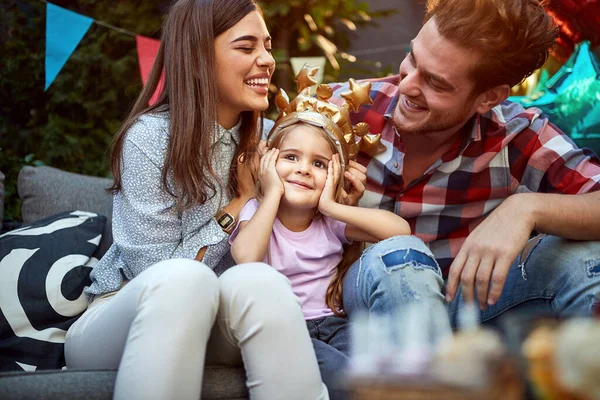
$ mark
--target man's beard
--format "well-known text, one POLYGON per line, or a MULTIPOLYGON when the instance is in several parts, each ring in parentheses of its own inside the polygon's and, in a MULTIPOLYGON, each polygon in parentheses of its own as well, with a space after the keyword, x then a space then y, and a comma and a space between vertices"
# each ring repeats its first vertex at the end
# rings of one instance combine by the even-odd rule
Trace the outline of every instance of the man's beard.
MULTIPOLYGON (((458 129, 466 123, 472 116, 472 111, 467 107, 465 107, 455 111, 436 116, 431 116, 431 114, 424 120, 416 124, 412 123, 404 125, 400 123, 394 118, 392 118, 392 123, 399 134, 415 136, 424 136, 437 133, 438 132, 445 132, 454 128, 458 129)), ((400 108, 393 114, 399 113, 405 117, 400 108)))
POLYGON ((469 98, 466 106, 441 114, 432 115, 430 112, 425 119, 415 123, 410 122, 404 126, 396 120, 397 112, 405 118, 407 118, 400 106, 401 98, 392 116, 392 123, 399 134, 415 136, 419 136, 434 135, 439 132, 445 132, 454 129, 458 129, 464 125, 473 115, 473 104, 474 98, 469 98))

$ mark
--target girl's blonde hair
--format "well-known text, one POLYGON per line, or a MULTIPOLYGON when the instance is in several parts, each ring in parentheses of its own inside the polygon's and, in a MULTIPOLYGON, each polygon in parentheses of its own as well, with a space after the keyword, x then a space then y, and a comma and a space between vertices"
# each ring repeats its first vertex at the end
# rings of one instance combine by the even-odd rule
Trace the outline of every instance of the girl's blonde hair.
MULTIPOLYGON (((337 271, 326 292, 325 301, 329 308, 339 317, 345 316, 343 309, 343 281, 348 269, 359 257, 363 248, 363 242, 353 242, 344 246, 344 250, 343 257, 337 267, 337 271)), ((274 138, 269 148, 279 148, 284 138, 293 130, 301 126, 313 129, 315 131, 321 133, 330 146, 331 150, 334 154, 338 153, 336 145, 330 135, 323 129, 313 125, 300 121, 299 123, 282 128, 278 135, 274 138)), ((340 179, 335 190, 336 195, 334 197, 336 202, 342 202, 343 179, 340 179)), ((261 201, 264 195, 259 180, 256 187, 257 200, 261 201)), ((320 215, 317 210, 315 216, 317 219, 320 215)))

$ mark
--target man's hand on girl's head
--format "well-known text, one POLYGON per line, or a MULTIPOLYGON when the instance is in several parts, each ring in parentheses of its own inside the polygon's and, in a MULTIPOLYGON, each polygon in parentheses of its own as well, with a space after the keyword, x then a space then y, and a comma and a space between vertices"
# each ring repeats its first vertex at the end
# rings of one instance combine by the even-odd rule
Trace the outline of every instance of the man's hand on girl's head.
POLYGON ((367 168, 355 161, 351 160, 349 163, 348 169, 344 172, 344 176, 350 184, 348 190, 343 189, 342 196, 343 203, 347 205, 356 206, 358 205, 360 199, 363 195, 366 187, 367 179, 366 172, 367 174, 367 168))
POLYGON ((334 154, 328 164, 327 177, 324 188, 319 199, 319 212, 325 215, 328 215, 328 209, 332 204, 336 203, 336 189, 341 177, 341 166, 339 154, 334 154))

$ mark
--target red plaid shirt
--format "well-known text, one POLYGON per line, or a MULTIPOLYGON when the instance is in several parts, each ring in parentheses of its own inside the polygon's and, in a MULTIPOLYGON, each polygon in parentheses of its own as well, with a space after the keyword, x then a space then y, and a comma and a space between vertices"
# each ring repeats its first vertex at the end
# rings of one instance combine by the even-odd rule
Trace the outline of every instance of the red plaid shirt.
MULTIPOLYGON (((474 117, 464 126, 465 140, 451 149, 439 159, 418 179, 405 188, 402 176, 404 153, 401 136, 396 133, 391 123, 392 114, 398 100, 398 76, 371 80, 372 84, 370 95, 375 103, 363 106, 359 112, 351 116, 354 124, 361 121, 369 123, 371 133, 380 133, 387 150, 372 158, 360 152, 357 160, 368 168, 368 180, 367 189, 361 201, 361 206, 388 209, 400 215, 409 222, 413 233, 429 246, 445 274, 465 239, 473 229, 509 196, 516 193, 531 192, 576 194, 600 190, 600 159, 588 149, 579 149, 568 137, 541 115, 537 108, 525 109, 515 103, 506 101, 486 114, 474 117)), ((348 89, 347 85, 333 84, 334 94, 331 102, 343 104, 339 94, 348 89)))

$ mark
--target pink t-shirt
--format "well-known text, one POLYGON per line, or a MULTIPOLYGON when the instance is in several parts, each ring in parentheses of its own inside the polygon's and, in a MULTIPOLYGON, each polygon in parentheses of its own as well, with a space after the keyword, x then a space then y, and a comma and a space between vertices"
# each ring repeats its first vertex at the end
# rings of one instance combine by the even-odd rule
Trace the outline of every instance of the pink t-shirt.
MULTIPOLYGON (((268 264, 287 277, 291 282, 293 291, 301 301, 303 311, 306 321, 333 315, 332 310, 325 304, 325 297, 326 291, 336 271, 336 267, 343 257, 343 244, 348 243, 345 234, 345 223, 326 217, 321 217, 315 219, 306 231, 298 232, 289 231, 276 217, 268 249, 268 253, 263 261, 268 264)), ((240 214, 238 224, 229 240, 231 244, 237 235, 240 222, 249 220, 256 212, 259 204, 256 199, 252 199, 246 203, 240 214)))

